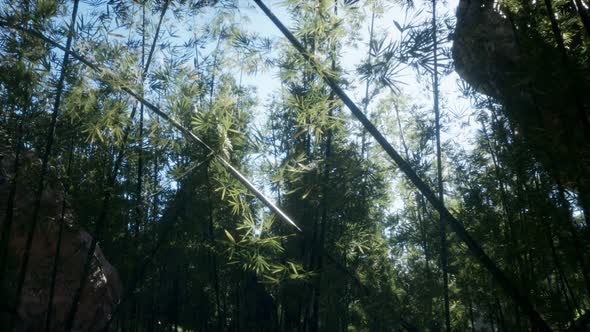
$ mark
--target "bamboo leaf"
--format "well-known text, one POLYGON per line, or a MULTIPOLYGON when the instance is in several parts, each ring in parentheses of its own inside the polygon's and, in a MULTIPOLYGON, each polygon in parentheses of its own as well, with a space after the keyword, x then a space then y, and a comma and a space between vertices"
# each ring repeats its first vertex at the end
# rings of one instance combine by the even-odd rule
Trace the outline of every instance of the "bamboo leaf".
POLYGON ((234 238, 231 234, 230 232, 225 229, 224 230, 225 234, 228 239, 229 239, 235 246, 236 242, 234 238))

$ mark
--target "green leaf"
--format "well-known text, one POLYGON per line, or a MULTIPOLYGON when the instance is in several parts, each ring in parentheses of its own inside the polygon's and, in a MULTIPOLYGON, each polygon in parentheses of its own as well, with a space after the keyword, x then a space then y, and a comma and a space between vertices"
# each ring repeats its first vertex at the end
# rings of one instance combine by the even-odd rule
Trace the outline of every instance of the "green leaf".
POLYGON ((235 239, 233 237, 228 231, 224 229, 225 234, 228 239, 235 245, 236 243, 235 239))

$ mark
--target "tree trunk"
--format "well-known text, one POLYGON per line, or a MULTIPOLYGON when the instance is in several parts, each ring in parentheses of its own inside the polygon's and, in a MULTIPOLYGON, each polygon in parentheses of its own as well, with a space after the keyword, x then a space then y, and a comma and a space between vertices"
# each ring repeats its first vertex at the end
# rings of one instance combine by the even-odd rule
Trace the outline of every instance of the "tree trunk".
MULTIPOLYGON (((433 77, 433 105, 435 116, 436 153, 437 165, 437 188, 439 201, 444 205, 444 188, 443 183, 442 168, 440 128, 439 90, 438 71, 438 51, 437 28, 436 5, 436 0, 432 0, 432 17, 433 51, 433 60, 434 64, 433 77)), ((439 218, 439 233, 441 245, 441 265, 443 281, 442 285, 443 291, 443 310, 445 322, 445 328, 447 332, 451 332, 449 301, 448 276, 448 252, 446 236, 446 222, 441 214, 439 218)))

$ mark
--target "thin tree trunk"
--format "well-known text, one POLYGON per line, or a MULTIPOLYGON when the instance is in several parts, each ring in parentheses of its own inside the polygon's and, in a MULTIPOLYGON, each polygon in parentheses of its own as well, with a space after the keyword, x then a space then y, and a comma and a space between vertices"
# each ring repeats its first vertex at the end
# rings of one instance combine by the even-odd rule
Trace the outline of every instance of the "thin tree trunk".
POLYGON ((213 98, 214 94, 215 86, 216 73, 218 64, 218 56, 219 48, 222 36, 222 32, 220 32, 214 52, 214 57, 211 71, 210 94, 209 105, 209 109, 211 110, 213 103, 213 98))
MULTIPOLYGON (((235 321, 236 327, 234 331, 239 332, 241 327, 240 321, 241 323, 241 306, 240 304, 241 300, 240 295, 241 289, 240 284, 241 284, 240 280, 238 280, 235 291, 236 292, 236 296, 235 303, 236 301, 235 308, 236 306, 235 313, 235 321)), ((241 270, 239 273, 241 274, 241 270)))
MULTIPOLYGON (((217 331, 222 331, 224 319, 221 308, 219 283, 217 261, 216 254, 213 249, 210 249, 208 253, 209 259, 209 272, 212 279, 215 295, 215 303, 217 322, 217 331)), ((213 248, 215 243, 214 228, 214 207, 213 205, 211 181, 209 173, 210 167, 210 163, 208 162, 205 169, 207 185, 208 205, 208 219, 209 223, 208 228, 208 236, 211 248, 213 248)), ((222 33, 220 32, 214 52, 214 58, 211 70, 211 79, 209 89, 210 98, 209 101, 209 112, 213 112, 212 106, 214 101, 213 99, 216 86, 215 76, 217 71, 219 46, 222 38, 222 33)))
POLYGON ((179 279, 178 272, 177 270, 175 277, 174 275, 173 284, 173 305, 172 316, 173 330, 174 332, 178 332, 179 322, 179 298, 180 294, 179 285, 179 279))
POLYGON ((210 271, 209 272, 212 278, 215 295, 215 303, 217 322, 217 330, 220 332, 223 328, 224 317, 221 309, 219 281, 218 274, 217 257, 214 248, 215 244, 214 225, 214 209, 212 195, 213 190, 210 183, 209 164, 206 167, 206 175, 208 199, 208 237, 211 248, 208 253, 210 266, 209 265, 210 271))
POLYGON ((494 332, 496 331, 495 322, 494 316, 495 316, 493 313, 494 311, 491 305, 489 305, 490 310, 489 317, 491 329, 492 332, 494 332))
MULTIPOLYGON (((323 263, 323 259, 326 231, 328 219, 329 204, 330 172, 331 167, 330 163, 332 144, 332 137, 333 133, 331 128, 328 128, 326 135, 325 151, 324 158, 324 167, 322 183, 322 202, 318 244, 317 261, 316 269, 318 273, 316 284, 314 288, 313 301, 312 322, 311 331, 316 332, 319 328, 319 308, 323 263)), ((336 40, 332 46, 330 54, 331 60, 331 70, 335 72, 337 63, 337 44, 336 40)), ((338 12, 337 1, 334 1, 334 17, 338 18, 338 12)), ((328 117, 331 119, 334 113, 334 107, 331 102, 328 117)), ((335 95, 331 92, 328 100, 334 101, 335 95)))
POLYGON ((400 133, 400 138, 403 149, 405 154, 406 160, 410 160, 409 149, 406 143, 403 128, 401 122, 399 111, 399 108, 397 104, 394 104, 394 108, 396 115, 396 119, 398 127, 398 129, 400 133))
POLYGON ((16 135, 15 157, 13 169, 14 175, 10 182, 10 187, 7 199, 6 209, 4 221, 2 228, 0 262, 0 284, 4 284, 4 279, 7 275, 6 270, 7 258, 7 254, 11 233, 14 215, 14 205, 16 196, 17 184, 19 180, 19 174, 20 166, 19 159, 21 158, 22 140, 21 135, 22 137, 23 128, 25 120, 24 118, 19 122, 17 117, 15 115, 17 126, 15 133, 16 135))
MULTIPOLYGON (((135 229, 132 235, 137 246, 139 246, 138 238, 139 238, 141 226, 144 217, 143 200, 142 192, 143 188, 143 133, 144 111, 144 106, 142 103, 140 106, 138 130, 137 165, 136 203, 135 210, 136 213, 134 226, 135 229)), ((140 309, 139 311, 140 304, 137 297, 133 297, 130 306, 132 320, 131 322, 131 330, 136 332, 139 330, 140 320, 140 309)), ((141 5, 142 15, 142 24, 141 63, 141 69, 145 68, 146 27, 146 1, 143 1, 141 5)), ((143 98, 144 96, 144 91, 145 71, 142 70, 141 75, 141 88, 140 93, 143 98)))
POLYGON ((156 324, 156 290, 158 289, 155 284, 156 283, 156 279, 154 277, 154 280, 152 284, 153 289, 149 296, 150 296, 150 314, 149 323, 147 329, 148 332, 154 332, 154 328, 156 324))
MULTIPOLYGON (((373 6, 372 11, 371 20, 369 34, 369 46, 368 57, 367 61, 369 66, 371 65, 372 54, 371 49, 373 43, 374 35, 375 10, 373 6)), ((368 115, 369 96, 370 80, 368 77, 365 84, 365 96, 363 100, 363 111, 368 115)), ((367 152, 367 144, 366 137, 367 131, 364 127, 362 130, 361 149, 361 158, 368 158, 368 154, 366 157, 365 155, 367 152)))
MULTIPOLYGON (((45 332, 50 332, 51 328, 51 320, 53 312, 53 303, 55 292, 55 287, 59 263, 59 259, 61 248, 65 223, 66 201, 68 197, 68 185, 64 186, 64 191, 60 215, 58 235, 51 279, 50 284, 49 297, 45 325, 45 332)), ((67 165, 66 176, 68 179, 71 177, 72 163, 74 151, 74 136, 71 137, 70 144, 70 148, 67 165)))
MULTIPOLYGON (((438 66, 438 51, 437 28, 436 5, 436 0, 432 0, 432 17, 433 51, 433 60, 434 64, 433 77, 433 105, 435 116, 436 155, 437 163, 437 183, 438 197, 441 203, 444 204, 444 191, 442 169, 440 126, 439 91, 438 66)), ((446 332, 451 332, 449 302, 448 275, 448 252, 446 236, 446 223, 442 214, 439 219, 439 231, 441 246, 441 265, 443 281, 443 306, 446 332)))
MULTIPOLYGON (((144 218, 143 197, 142 193, 143 187, 143 137, 144 115, 144 106, 142 103, 140 106, 139 118, 137 163, 138 161, 137 169, 136 210, 135 237, 137 238, 140 232, 140 228, 144 218)), ((145 38, 146 30, 146 4, 145 0, 142 4, 142 51, 141 68, 145 68, 145 50, 146 42, 145 38)), ((141 77, 141 96, 144 97, 144 81, 145 83, 146 72, 142 70, 141 77)))
MULTIPOLYGON (((159 185, 159 171, 160 173, 159 164, 159 158, 158 153, 154 153, 153 169, 152 180, 153 184, 153 188, 157 189, 159 185)), ((152 223, 155 223, 158 218, 159 210, 159 191, 153 194, 152 205, 152 213, 151 217, 152 223)), ((155 235, 153 240, 156 240, 155 235)), ((159 120, 158 123, 159 126, 159 120)))

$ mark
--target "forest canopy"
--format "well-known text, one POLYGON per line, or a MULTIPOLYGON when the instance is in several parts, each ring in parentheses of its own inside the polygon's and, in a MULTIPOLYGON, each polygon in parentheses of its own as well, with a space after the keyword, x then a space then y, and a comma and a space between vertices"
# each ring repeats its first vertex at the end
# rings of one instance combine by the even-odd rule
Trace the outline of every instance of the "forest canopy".
POLYGON ((8 331, 211 331, 585 331, 590 329, 590 12, 588 0, 462 0, 458 2, 383 0, 5 0, 0 3, 0 329, 8 331))

